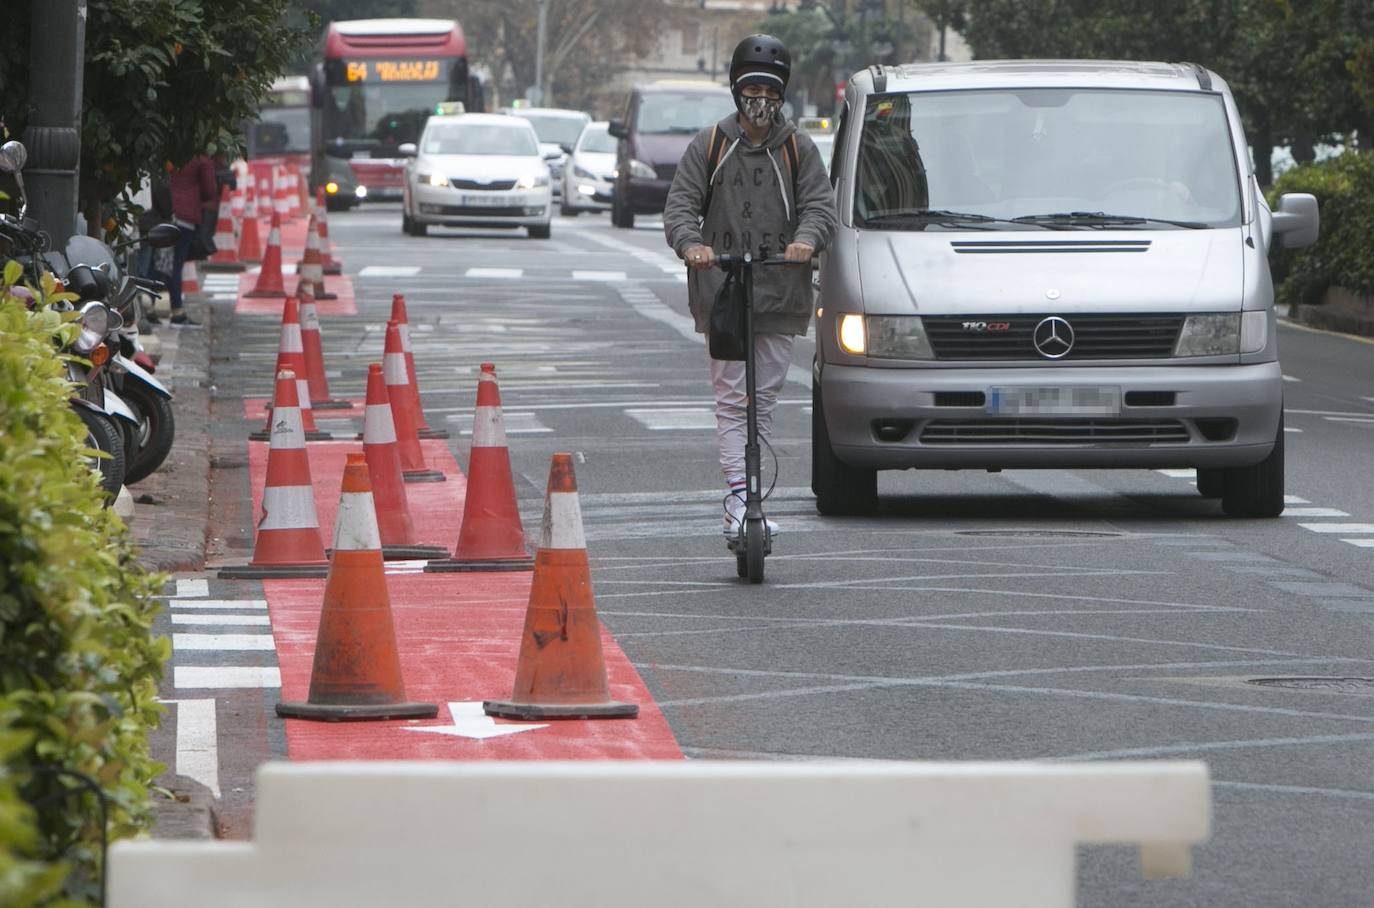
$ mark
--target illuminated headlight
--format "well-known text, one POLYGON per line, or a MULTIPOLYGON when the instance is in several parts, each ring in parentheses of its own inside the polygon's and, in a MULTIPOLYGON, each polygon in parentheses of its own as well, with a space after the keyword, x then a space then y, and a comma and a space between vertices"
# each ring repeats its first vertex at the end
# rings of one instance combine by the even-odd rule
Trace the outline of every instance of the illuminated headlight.
POLYGON ((334 181, 330 181, 325 184, 325 192, 331 195, 337 194, 340 188, 339 184, 334 181))
POLYGON ((78 324, 82 327, 78 337, 73 343, 73 350, 84 356, 89 354, 101 343, 108 332, 110 324, 110 312, 104 305, 99 303, 91 303, 83 308, 78 324))
POLYGON ((438 188, 447 188, 450 184, 448 178, 441 174, 417 174, 417 181, 422 184, 438 188))
POLYGON ((355 188, 355 197, 359 199, 366 199, 368 192, 366 186, 360 185, 355 188))
POLYGON ((581 195, 591 196, 595 194, 596 190, 594 186, 586 184, 579 184, 577 190, 581 195))
POLYGON ((838 323, 838 340, 841 347, 845 352, 855 355, 863 355, 866 351, 866 334, 863 315, 850 313, 841 316, 838 323))
POLYGON ((1267 344, 1268 322, 1268 313, 1264 311, 1247 311, 1242 313, 1241 326, 1240 353, 1245 354, 1257 353, 1264 349, 1267 344))
POLYGON ((643 179, 656 179, 656 173, 651 166, 639 160, 630 159, 630 173, 632 177, 643 179))
POLYGON ((550 179, 548 173, 542 174, 528 174, 520 178, 515 185, 517 189, 525 190, 532 189, 538 186, 545 186, 549 185, 550 179))
POLYGON ((871 316, 866 318, 857 314, 845 314, 839 320, 839 341, 842 348, 851 354, 894 359, 933 359, 934 355, 921 319, 914 316, 871 316))
POLYGON ((1189 316, 1184 322, 1175 350, 1175 356, 1202 356, 1233 355, 1239 353, 1241 313, 1189 316))

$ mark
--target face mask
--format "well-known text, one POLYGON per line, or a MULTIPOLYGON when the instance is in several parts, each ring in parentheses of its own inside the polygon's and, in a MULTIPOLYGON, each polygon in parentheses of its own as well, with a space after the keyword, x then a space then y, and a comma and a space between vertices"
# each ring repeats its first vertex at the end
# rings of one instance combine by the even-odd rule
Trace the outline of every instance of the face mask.
POLYGON ((755 126, 759 128, 770 126, 774 121, 782 105, 782 101, 763 97, 747 97, 741 96, 739 100, 739 108, 744 117, 755 126))

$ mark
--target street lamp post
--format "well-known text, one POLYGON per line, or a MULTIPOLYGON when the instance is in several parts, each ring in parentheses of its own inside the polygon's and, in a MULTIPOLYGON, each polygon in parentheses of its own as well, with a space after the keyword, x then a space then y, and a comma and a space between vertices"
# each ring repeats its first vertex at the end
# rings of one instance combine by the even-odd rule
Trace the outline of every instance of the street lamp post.
POLYGON ((30 213, 61 247, 77 230, 78 167, 80 152, 80 117, 82 97, 87 0, 32 0, 30 54, 30 116, 22 139, 29 152, 25 178, 30 213))
POLYGON ((547 11, 550 0, 538 0, 537 29, 536 64, 535 85, 533 89, 528 92, 530 102, 536 106, 542 106, 544 99, 544 68, 546 48, 547 20, 547 11))

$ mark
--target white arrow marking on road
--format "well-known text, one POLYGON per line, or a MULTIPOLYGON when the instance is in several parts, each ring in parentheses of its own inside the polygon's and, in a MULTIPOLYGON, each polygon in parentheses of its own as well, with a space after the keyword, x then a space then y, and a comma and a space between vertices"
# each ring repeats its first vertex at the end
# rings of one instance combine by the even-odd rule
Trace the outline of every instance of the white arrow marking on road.
POLYGON ((510 735, 546 727, 548 724, 528 724, 530 723, 497 725, 495 720, 484 714, 482 701, 452 702, 448 704, 453 721, 452 726, 422 726, 404 727, 406 731, 433 733, 475 739, 483 739, 510 735))

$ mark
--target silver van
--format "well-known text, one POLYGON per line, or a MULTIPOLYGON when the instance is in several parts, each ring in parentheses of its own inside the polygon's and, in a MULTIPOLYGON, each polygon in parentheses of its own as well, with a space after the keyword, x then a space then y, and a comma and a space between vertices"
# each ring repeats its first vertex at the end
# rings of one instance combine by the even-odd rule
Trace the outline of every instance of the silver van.
POLYGON ((813 488, 822 514, 864 514, 876 505, 876 471, 901 469, 1104 468, 1197 468, 1198 489, 1234 517, 1275 517, 1284 505, 1283 397, 1268 254, 1272 243, 1298 248, 1317 239, 1318 210, 1311 194, 1285 194, 1271 213, 1254 176, 1237 107, 1224 80, 1198 65, 1099 61, 1012 61, 872 67, 849 80, 831 171, 842 224, 820 267, 813 391, 813 488))

